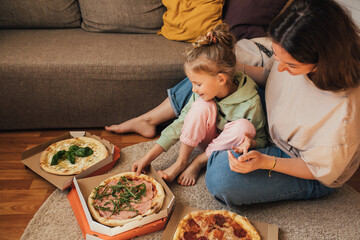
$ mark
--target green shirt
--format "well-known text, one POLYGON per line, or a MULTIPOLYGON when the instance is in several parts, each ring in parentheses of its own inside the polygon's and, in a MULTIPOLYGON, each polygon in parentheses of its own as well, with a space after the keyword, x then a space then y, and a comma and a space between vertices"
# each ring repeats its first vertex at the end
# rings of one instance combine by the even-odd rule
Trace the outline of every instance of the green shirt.
MULTIPOLYGON (((243 118, 249 120, 254 126, 257 132, 254 140, 257 142, 256 148, 260 148, 265 147, 267 141, 265 129, 266 119, 262 106, 260 98, 257 91, 258 88, 255 82, 248 76, 240 74, 235 77, 239 83, 237 91, 222 100, 218 101, 214 98, 214 100, 217 106, 217 126, 218 130, 222 131, 226 123, 243 118)), ((160 137, 156 142, 166 151, 179 140, 185 117, 190 109, 192 104, 200 95, 193 93, 188 102, 182 110, 180 116, 171 124, 163 130, 160 137)))

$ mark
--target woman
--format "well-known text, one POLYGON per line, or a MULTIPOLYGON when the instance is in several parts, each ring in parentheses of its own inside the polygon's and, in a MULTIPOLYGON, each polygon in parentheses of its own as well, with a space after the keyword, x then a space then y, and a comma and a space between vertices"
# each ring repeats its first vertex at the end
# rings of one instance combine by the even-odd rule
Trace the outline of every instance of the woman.
MULTIPOLYGON (((213 152, 208 160, 206 176, 207 187, 216 199, 228 205, 239 205, 282 200, 319 198, 330 193, 349 179, 359 166, 360 156, 360 86, 360 43, 359 30, 343 8, 332 0, 294 0, 287 9, 272 22, 269 28, 269 35, 272 40, 275 62, 264 69, 238 64, 238 69, 244 71, 261 86, 265 86, 265 95, 269 135, 274 145, 250 151, 240 156, 234 147, 234 152, 222 151, 213 152)), ((169 98, 156 108, 140 117, 106 129, 122 132, 132 130, 147 136, 153 135, 157 124, 175 116, 171 106, 178 112, 186 101, 186 95, 192 90, 188 82, 183 82, 170 91, 169 98)))

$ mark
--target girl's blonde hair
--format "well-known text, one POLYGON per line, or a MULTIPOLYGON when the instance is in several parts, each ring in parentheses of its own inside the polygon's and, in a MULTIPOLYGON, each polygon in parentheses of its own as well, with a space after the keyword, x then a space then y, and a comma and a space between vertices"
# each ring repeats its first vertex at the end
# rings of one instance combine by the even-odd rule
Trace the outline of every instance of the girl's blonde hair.
POLYGON ((227 74, 232 79, 234 76, 236 60, 236 56, 234 50, 236 39, 234 35, 230 33, 228 24, 223 23, 216 26, 210 31, 205 35, 201 35, 196 41, 193 45, 192 49, 186 53, 186 58, 184 66, 185 70, 191 70, 189 71, 199 72, 203 71, 213 76, 215 76, 220 73, 227 74))

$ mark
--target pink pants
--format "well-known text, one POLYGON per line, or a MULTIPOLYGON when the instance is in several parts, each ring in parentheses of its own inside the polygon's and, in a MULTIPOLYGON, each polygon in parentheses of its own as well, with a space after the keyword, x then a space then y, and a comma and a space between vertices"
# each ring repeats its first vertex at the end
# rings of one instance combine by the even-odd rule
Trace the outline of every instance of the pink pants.
POLYGON ((185 118, 180 138, 180 141, 188 146, 195 147, 200 144, 200 147, 205 150, 207 157, 209 157, 213 151, 226 150, 231 149, 232 146, 238 147, 244 140, 246 134, 253 139, 256 134, 256 130, 252 123, 246 119, 239 119, 225 124, 224 129, 220 134, 217 134, 217 128, 216 124, 217 120, 217 109, 216 104, 213 100, 209 101, 205 101, 200 97, 192 104, 191 108, 185 118))

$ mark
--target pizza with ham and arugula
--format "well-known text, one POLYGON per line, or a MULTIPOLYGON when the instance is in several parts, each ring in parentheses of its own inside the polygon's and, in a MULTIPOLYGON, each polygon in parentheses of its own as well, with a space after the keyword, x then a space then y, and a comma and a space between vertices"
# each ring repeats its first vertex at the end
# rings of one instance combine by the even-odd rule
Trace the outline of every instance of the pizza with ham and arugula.
POLYGON ((257 240, 261 238, 259 234, 246 217, 241 216, 235 213, 224 210, 205 210, 203 211, 196 211, 188 213, 180 222, 177 227, 173 240, 229 240, 246 239, 257 240))
POLYGON ((137 220, 139 220, 146 216, 156 213, 161 209, 165 198, 165 193, 161 184, 152 177, 144 174, 138 176, 133 172, 125 172, 113 176, 100 183, 99 186, 95 187, 88 198, 88 207, 94 219, 100 223, 109 226, 122 226, 127 223, 137 220))
POLYGON ((40 164, 41 168, 47 172, 58 175, 72 175, 77 174, 81 172, 107 157, 108 157, 109 153, 106 147, 99 141, 95 139, 88 137, 77 137, 59 141, 52 144, 43 151, 40 158, 40 164))

